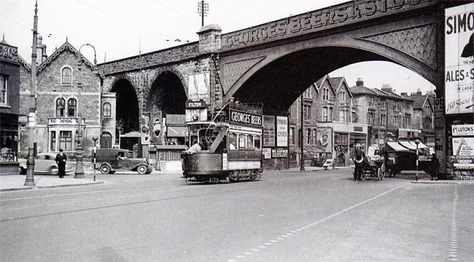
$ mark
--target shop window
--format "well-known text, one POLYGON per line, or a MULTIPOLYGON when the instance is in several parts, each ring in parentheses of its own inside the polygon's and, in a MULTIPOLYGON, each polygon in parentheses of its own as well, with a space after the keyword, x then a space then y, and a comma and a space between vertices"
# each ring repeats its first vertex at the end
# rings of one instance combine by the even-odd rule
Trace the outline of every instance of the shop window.
POLYGON ((67 103, 68 105, 67 112, 68 110, 68 117, 75 117, 77 109, 77 100, 74 98, 70 98, 67 103))
POLYGON ((7 100, 8 92, 8 77, 4 75, 0 75, 0 105, 7 105, 8 103, 8 98, 7 100))
POLYGON ((64 67, 61 71, 61 84, 64 85, 72 85, 72 69, 69 67, 64 67))
POLYGON ((65 151, 72 151, 72 131, 60 131, 59 142, 59 148, 64 150, 65 151))
POLYGON ((51 133, 50 138, 51 136, 50 145, 50 151, 56 151, 56 131, 51 131, 51 133))
POLYGON ((110 117, 112 116, 111 111, 111 104, 107 102, 106 101, 103 105, 103 117, 110 117))
POLYGON ((56 117, 64 117, 65 115, 65 99, 61 98, 60 98, 56 100, 56 117))

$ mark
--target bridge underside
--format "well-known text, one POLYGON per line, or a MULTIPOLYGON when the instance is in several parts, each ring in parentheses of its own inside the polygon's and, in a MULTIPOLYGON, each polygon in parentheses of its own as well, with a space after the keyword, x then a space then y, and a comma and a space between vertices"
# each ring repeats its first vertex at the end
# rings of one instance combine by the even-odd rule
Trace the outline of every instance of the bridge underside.
POLYGON ((263 103, 264 109, 264 113, 269 114, 285 112, 302 92, 319 79, 325 75, 335 70, 350 64, 366 61, 388 61, 388 59, 374 53, 352 48, 332 47, 323 47, 300 51, 283 57, 272 62, 250 77, 239 89, 234 95, 237 100, 250 103, 263 103))

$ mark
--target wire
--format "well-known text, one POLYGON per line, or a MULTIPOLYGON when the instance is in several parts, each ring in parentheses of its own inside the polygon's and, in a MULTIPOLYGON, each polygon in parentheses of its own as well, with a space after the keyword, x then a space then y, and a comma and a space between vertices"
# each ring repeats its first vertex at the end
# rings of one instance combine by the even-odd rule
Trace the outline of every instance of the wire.
POLYGON ((165 4, 160 1, 156 0, 154 0, 152 1, 159 5, 160 5, 178 14, 195 22, 198 22, 198 20, 193 17, 187 15, 187 14, 180 12, 180 11, 173 8, 165 4))

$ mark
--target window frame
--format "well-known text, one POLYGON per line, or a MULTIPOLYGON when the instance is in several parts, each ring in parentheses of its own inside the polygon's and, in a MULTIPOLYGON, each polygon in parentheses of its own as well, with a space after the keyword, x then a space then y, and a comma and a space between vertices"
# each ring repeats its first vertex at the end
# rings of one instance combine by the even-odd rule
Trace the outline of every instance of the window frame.
POLYGON ((73 71, 71 66, 67 65, 66 65, 62 67, 60 72, 61 76, 61 85, 70 86, 73 84, 73 71), (69 70, 70 74, 69 75, 69 82, 65 81, 65 70, 69 70))
POLYGON ((65 117, 66 115, 66 100, 62 97, 60 97, 56 99, 55 104, 55 111, 56 117, 65 117), (61 106, 59 103, 61 101, 63 102, 61 106), (62 106, 61 111, 58 110, 60 110, 59 107, 62 106))
POLYGON ((110 102, 104 102, 102 106, 102 116, 105 118, 110 118, 112 117, 112 113, 111 104, 110 102))
POLYGON ((67 101, 67 117, 76 117, 77 115, 78 102, 76 98, 69 98, 67 101), (70 113, 71 107, 74 109, 72 116, 70 113), (72 105, 71 106, 70 102, 74 101, 74 104, 72 105))

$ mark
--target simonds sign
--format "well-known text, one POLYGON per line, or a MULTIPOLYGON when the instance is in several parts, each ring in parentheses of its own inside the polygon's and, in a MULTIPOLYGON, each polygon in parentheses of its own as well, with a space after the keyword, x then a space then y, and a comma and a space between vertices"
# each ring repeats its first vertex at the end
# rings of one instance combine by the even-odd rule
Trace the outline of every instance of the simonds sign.
POLYGON ((445 68, 445 109, 447 114, 474 113, 474 3, 453 7, 445 10, 445 68))
POLYGON ((261 127, 262 125, 262 116, 245 112, 244 112, 231 109, 229 111, 230 122, 231 122, 248 125, 261 127))

